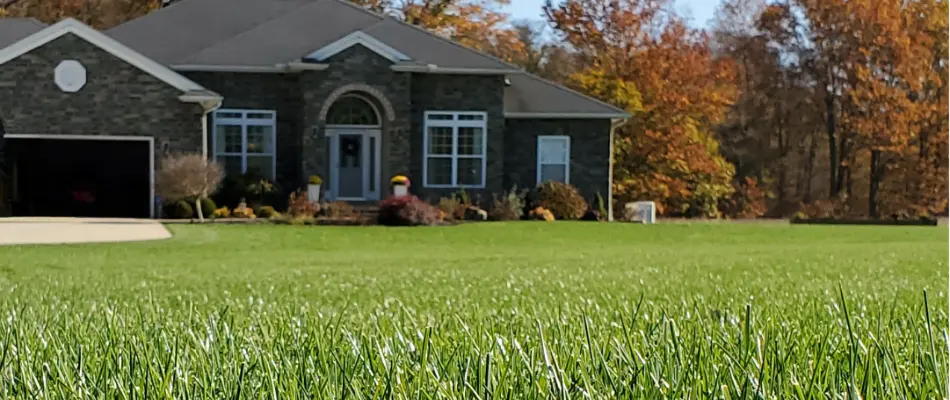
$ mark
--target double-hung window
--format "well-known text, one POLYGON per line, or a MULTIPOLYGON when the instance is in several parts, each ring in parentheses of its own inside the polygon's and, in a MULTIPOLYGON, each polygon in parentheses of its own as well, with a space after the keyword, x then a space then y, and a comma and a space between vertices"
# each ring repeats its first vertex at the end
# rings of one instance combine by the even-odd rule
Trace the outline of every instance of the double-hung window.
POLYGON ((555 181, 569 183, 570 177, 570 136, 539 136, 537 140, 537 180, 539 184, 548 181, 555 181))
POLYGON ((487 133, 487 115, 483 112, 437 112, 431 111, 425 113, 423 178, 425 187, 442 187, 483 188, 485 184, 487 133))
POLYGON ((215 160, 222 164, 226 174, 239 174, 250 173, 271 179, 276 177, 276 153, 275 149, 276 125, 276 112, 268 110, 227 110, 223 109, 213 112, 213 156, 215 160))

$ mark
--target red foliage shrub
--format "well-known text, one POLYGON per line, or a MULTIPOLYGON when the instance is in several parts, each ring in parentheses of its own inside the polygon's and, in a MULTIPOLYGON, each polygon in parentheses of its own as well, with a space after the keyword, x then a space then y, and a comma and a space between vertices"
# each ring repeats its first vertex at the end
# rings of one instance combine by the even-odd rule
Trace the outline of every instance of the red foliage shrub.
POLYGON ((309 200, 308 195, 306 191, 299 190, 296 192, 290 194, 288 201, 288 207, 287 211, 290 216, 297 218, 307 218, 314 217, 319 210, 319 205, 316 203, 309 200))
POLYGON ((721 200, 719 206, 719 210, 727 217, 732 218, 753 219, 764 215, 767 210, 766 203, 766 192, 759 188, 757 179, 753 177, 746 177, 743 181, 733 183, 734 191, 731 195, 721 200))
POLYGON ((414 226, 433 225, 440 221, 440 210, 415 196, 405 196, 401 197, 391 197, 381 202, 378 217, 378 223, 382 225, 395 226, 414 226))

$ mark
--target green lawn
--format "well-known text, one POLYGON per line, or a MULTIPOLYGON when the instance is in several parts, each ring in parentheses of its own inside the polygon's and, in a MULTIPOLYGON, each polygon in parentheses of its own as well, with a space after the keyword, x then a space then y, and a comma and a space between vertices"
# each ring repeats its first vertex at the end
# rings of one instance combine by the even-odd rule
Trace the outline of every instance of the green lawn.
POLYGON ((834 227, 723 224, 653 225, 574 223, 491 223, 433 228, 245 226, 170 226, 176 238, 157 242, 76 246, 0 247, 0 398, 345 398, 667 398, 674 399, 947 398, 948 232, 946 228, 834 227))

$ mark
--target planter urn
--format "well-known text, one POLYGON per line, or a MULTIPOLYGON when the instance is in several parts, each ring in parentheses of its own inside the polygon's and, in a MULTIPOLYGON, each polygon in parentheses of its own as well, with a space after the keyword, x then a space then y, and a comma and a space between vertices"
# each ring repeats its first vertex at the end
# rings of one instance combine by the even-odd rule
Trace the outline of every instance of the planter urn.
POLYGON ((391 178, 391 185, 392 193, 394 197, 406 197, 409 193, 410 182, 408 178, 399 174, 398 176, 391 178))
POLYGON ((308 196, 308 200, 311 202, 320 202, 320 194, 321 184, 308 184, 308 188, 307 192, 308 196))

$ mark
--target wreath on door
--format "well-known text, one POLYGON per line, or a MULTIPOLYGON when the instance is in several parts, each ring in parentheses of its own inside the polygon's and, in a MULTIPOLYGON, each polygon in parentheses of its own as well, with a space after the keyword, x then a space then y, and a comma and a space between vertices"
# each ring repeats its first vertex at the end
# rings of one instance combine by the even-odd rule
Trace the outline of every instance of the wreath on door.
POLYGON ((349 156, 357 156, 359 152, 360 146, 359 141, 355 140, 347 140, 344 146, 344 155, 349 156))

